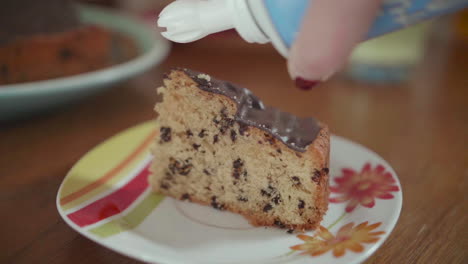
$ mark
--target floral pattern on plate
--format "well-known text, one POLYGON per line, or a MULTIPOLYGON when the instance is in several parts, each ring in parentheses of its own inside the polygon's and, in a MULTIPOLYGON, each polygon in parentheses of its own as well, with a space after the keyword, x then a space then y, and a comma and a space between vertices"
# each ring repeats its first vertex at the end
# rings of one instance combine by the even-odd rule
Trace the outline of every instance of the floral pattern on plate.
POLYGON ((334 179, 337 185, 329 187, 332 193, 336 193, 341 195, 330 198, 330 202, 335 203, 348 202, 346 208, 346 212, 351 213, 359 204, 365 207, 370 208, 374 207, 376 198, 383 199, 391 199, 395 197, 390 193, 399 191, 399 188, 396 184, 396 182, 391 173, 386 171, 383 165, 378 164, 374 169, 370 163, 366 163, 363 167, 360 172, 347 168, 342 169, 342 176, 334 179))
POLYGON ((374 243, 379 240, 379 236, 385 233, 384 231, 372 232, 372 231, 380 226, 381 222, 369 225, 367 221, 356 226, 351 222, 341 227, 338 231, 336 235, 334 235, 327 229, 321 226, 316 233, 312 236, 302 234, 297 236, 297 237, 305 242, 304 244, 296 245, 291 247, 292 250, 303 251, 300 253, 304 255, 319 256, 331 250, 336 258, 344 255, 346 250, 350 250, 359 254, 365 250, 361 243, 374 243))
POLYGON ((147 263, 222 263, 226 264, 245 263, 280 263, 305 264, 310 262, 312 257, 314 263, 341 264, 361 263, 377 249, 389 235, 397 222, 402 203, 401 188, 396 175, 389 164, 373 152, 348 140, 335 136, 331 136, 330 187, 331 192, 329 208, 318 230, 295 235, 288 234, 285 229, 253 227, 239 215, 192 203, 178 201, 152 192, 147 180, 148 166, 152 159, 150 153, 151 143, 157 135, 153 122, 148 122, 124 131, 101 144, 84 156, 72 169, 64 179, 57 196, 57 208, 64 221, 79 233, 108 248, 147 263))
POLYGON ((396 181, 390 172, 386 171, 384 165, 378 164, 373 168, 370 162, 367 162, 359 172, 350 168, 345 168, 341 169, 342 176, 334 177, 335 185, 330 187, 331 192, 339 195, 328 199, 332 203, 337 203, 348 202, 345 208, 345 212, 328 228, 320 226, 316 232, 311 236, 302 234, 296 236, 305 243, 290 247, 294 251, 301 251, 301 255, 319 256, 329 251, 333 251, 333 256, 338 258, 345 255, 346 250, 350 250, 356 253, 360 253, 364 251, 363 243, 371 244, 377 242, 384 231, 372 231, 383 223, 379 222, 369 225, 367 221, 355 226, 353 222, 343 225, 334 236, 329 230, 344 219, 346 215, 353 212, 359 204, 369 209, 374 207, 376 198, 388 200, 394 198, 393 192, 398 192, 399 188, 396 181))

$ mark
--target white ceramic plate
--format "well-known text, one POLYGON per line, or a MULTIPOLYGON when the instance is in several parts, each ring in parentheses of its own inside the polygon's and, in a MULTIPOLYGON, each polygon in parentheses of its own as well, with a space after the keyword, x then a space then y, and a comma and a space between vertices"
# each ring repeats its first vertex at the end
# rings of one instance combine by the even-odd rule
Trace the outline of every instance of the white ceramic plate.
POLYGON ((60 187, 57 198, 58 212, 73 229, 101 245, 144 262, 155 263, 300 263, 360 263, 376 251, 390 234, 398 219, 402 204, 401 186, 395 173, 389 164, 372 151, 340 137, 333 136, 331 142, 331 191, 329 209, 320 229, 302 234, 290 234, 278 228, 257 228, 250 226, 244 218, 238 215, 187 202, 182 202, 150 192, 147 181, 148 172, 147 167, 150 161, 149 147, 156 134, 153 122, 147 122, 118 134, 95 148, 83 157, 71 170, 60 187))
POLYGON ((96 71, 66 77, 40 81, 0 86, 0 121, 11 119, 35 113, 66 104, 96 93, 104 89, 142 73, 163 60, 170 51, 170 43, 157 33, 156 28, 152 29, 142 22, 106 9, 84 5, 79 5, 80 17, 84 23, 95 24, 123 33, 133 39, 140 50, 139 56, 124 63, 96 71))

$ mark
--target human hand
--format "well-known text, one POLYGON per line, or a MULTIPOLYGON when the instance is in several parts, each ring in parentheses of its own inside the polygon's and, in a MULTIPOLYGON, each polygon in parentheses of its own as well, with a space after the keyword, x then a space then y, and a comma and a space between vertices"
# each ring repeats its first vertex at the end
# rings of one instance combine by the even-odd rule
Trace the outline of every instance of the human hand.
POLYGON ((291 76, 299 88, 307 90, 320 83, 327 80, 343 66, 355 46, 362 41, 369 29, 376 16, 383 0, 312 0, 308 11, 307 12, 297 38, 291 49, 288 62, 288 69, 291 76))

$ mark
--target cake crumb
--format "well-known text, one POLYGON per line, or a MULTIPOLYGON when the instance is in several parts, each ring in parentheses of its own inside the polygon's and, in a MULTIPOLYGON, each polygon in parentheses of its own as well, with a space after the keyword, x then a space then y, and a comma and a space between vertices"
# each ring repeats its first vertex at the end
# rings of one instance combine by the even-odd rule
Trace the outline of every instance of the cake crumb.
POLYGON ((204 79, 208 81, 211 81, 211 76, 210 76, 206 74, 201 74, 197 75, 197 78, 202 79, 204 79))

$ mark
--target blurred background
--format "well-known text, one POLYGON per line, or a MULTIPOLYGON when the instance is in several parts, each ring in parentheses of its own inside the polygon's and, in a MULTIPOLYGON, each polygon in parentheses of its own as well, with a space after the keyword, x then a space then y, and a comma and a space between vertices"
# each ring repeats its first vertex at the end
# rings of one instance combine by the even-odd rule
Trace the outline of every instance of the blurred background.
POLYGON ((170 0, 95 0, 79 1, 78 14, 66 7, 68 0, 3 0, 0 12, 0 98, 0 204, 8 217, 15 216, 15 221, 4 221, 2 234, 4 238, 0 260, 9 259, 8 263, 37 263, 37 259, 54 260, 46 263, 67 263, 71 260, 85 260, 89 263, 136 263, 102 248, 78 235, 59 219, 54 202, 58 187, 73 164, 96 145, 120 131, 156 117, 153 108, 157 101, 156 88, 162 84, 162 75, 173 67, 188 67, 249 88, 268 104, 300 116, 313 116, 329 125, 332 132, 369 147, 390 163, 399 175, 404 191, 404 209, 392 238, 370 259, 368 263, 417 263, 435 263, 438 255, 440 263, 462 263, 466 251, 459 242, 465 232, 445 228, 459 224, 466 228, 466 210, 455 210, 460 201, 466 201, 468 113, 468 10, 450 14, 362 44, 354 52, 344 70, 325 83, 307 92, 297 89, 288 76, 285 60, 269 45, 248 45, 232 31, 220 33, 190 44, 170 44, 159 36, 156 21, 158 13, 170 0), (73 30, 52 37, 42 30, 48 24, 51 31, 60 31, 62 26, 73 30), (41 35, 11 41, 11 36, 30 36, 32 32, 41 35), (441 230, 446 242, 437 242, 441 230), (440 249, 448 245, 449 249, 442 253, 440 249), (51 12, 59 15, 56 21, 51 12))
MULTIPOLYGON (((358 47, 350 58, 347 67, 331 81, 311 93, 303 93, 295 89, 287 76, 284 59, 269 45, 253 45, 245 43, 233 30, 213 35, 192 44, 173 44, 168 56, 168 43, 159 36, 157 41, 149 39, 149 35, 158 35, 156 24, 157 14, 171 1, 161 0, 76 0, 82 4, 104 7, 104 11, 99 10, 80 10, 77 19, 89 24, 99 24, 104 32, 94 29, 83 32, 73 32, 66 36, 55 37, 52 43, 45 44, 39 40, 16 42, 4 45, 0 52, 5 54, 2 69, 5 77, 0 80, 0 106, 0 120, 7 121, 16 120, 47 111, 64 111, 72 109, 63 106, 70 103, 83 102, 78 100, 97 94, 110 86, 116 89, 128 89, 136 93, 140 90, 147 91, 143 100, 156 101, 151 89, 161 83, 161 71, 166 71, 174 66, 190 67, 248 87, 261 96, 268 103, 300 115, 311 113, 320 116, 322 111, 330 111, 328 118, 345 118, 339 113, 333 114, 333 106, 343 99, 349 107, 345 115, 355 121, 369 108, 368 104, 374 102, 380 105, 386 93, 403 97, 407 100, 422 100, 443 91, 448 93, 450 88, 438 86, 451 73, 450 78, 463 78, 455 73, 467 68, 466 56, 468 33, 467 11, 425 22, 364 43, 358 47), (109 68, 116 70, 99 75, 87 75, 73 82, 30 84, 34 82, 74 76, 85 73, 90 73, 109 68), (57 62, 49 59, 58 52, 63 61, 57 62), (15 57, 11 55, 17 50, 22 50, 23 56, 15 57), (124 64, 140 59, 139 66, 124 64), (131 17, 134 24, 128 23, 122 17, 131 17), (313 105, 318 99, 321 103, 318 110, 313 105), (122 80, 138 83, 122 85, 122 80), (115 17, 109 18, 108 12, 115 12, 115 17), (383 96, 373 100, 368 96, 383 96), (288 101, 284 101, 284 94, 288 95, 288 101), (122 64, 130 67, 114 67, 122 64), (70 56, 67 64, 62 62, 70 56), (412 98, 416 92, 419 98, 412 98), (106 27, 112 29, 105 32, 106 27), (323 107, 325 101, 330 101, 323 107)), ((28 26, 20 27, 13 23, 13 28, 29 31, 28 26)), ((393 107, 387 108, 382 105, 382 111, 399 111, 393 107)), ((69 18, 65 21, 73 28, 75 22, 69 18)), ((149 106, 146 118, 150 118, 152 113, 149 106)), ((30 0, 20 0, 27 4, 30 0)), ((19 1, 5 0, 12 3, 19 1)), ((63 6, 66 1, 59 1, 63 6)), ((12 11, 16 4, 11 4, 12 11)), ((55 0, 47 0, 52 4, 55 0)))
MULTIPOLYGON (((156 21, 158 14, 170 1, 136 0, 80 0, 79 4, 85 4, 85 10, 80 8, 81 18, 92 24, 100 25, 104 32, 95 29, 76 35, 61 37, 54 45, 58 46, 61 60, 66 59, 66 67, 53 61, 47 67, 48 58, 25 63, 33 72, 65 74, 67 78, 76 73, 100 73, 82 75, 77 79, 54 82, 26 82, 26 89, 20 79, 12 85, 0 85, 0 120, 5 128, 34 127, 38 129, 67 120, 77 120, 70 126, 88 130, 117 131, 135 124, 154 118, 153 106, 158 99, 154 90, 162 83, 162 74, 174 67, 185 67, 208 73, 216 77, 234 82, 250 89, 267 103, 300 116, 314 116, 330 125, 333 132, 373 147, 392 154, 393 145, 388 143, 409 140, 425 131, 418 139, 430 141, 428 146, 435 143, 432 137, 456 138, 467 131, 468 43, 468 14, 467 10, 415 25, 411 27, 361 44, 349 59, 347 67, 329 81, 308 93, 295 88, 287 73, 285 61, 271 45, 247 44, 233 30, 216 34, 190 44, 170 44, 159 36, 156 21), (73 57, 73 51, 80 55, 73 57)), ((33 57, 51 50, 48 45, 39 51, 27 46, 24 51, 33 57)), ((46 0, 51 2, 58 1, 62 4, 68 1, 46 0)), ((9 48, 20 49, 13 43, 9 48)), ((8 74, 16 72, 10 68, 8 74)), ((6 0, 16 4, 16 0, 6 0)), ((35 3, 33 0, 20 0, 35 3)))

